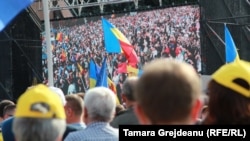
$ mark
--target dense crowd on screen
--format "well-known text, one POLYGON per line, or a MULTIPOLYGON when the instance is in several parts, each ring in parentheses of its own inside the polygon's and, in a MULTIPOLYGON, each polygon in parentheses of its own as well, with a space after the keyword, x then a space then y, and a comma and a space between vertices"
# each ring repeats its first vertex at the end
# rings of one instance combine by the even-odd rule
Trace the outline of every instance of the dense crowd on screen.
MULTIPOLYGON (((200 39, 199 33, 200 29, 199 21, 200 15, 198 6, 185 6, 181 7, 175 7, 144 12, 135 12, 114 16, 106 18, 121 31, 134 47, 135 50, 139 59, 138 68, 141 69, 144 64, 156 58, 167 57, 173 58, 191 64, 197 72, 201 72, 200 39)), ((62 21, 56 21, 52 22, 52 38, 53 68, 54 80, 55 86, 61 88, 65 94, 80 92, 85 92, 89 87, 89 74, 88 70, 90 59, 93 58, 100 67, 103 59, 107 54, 108 75, 117 87, 119 93, 120 93, 119 89, 126 78, 127 74, 117 72, 118 64, 127 60, 122 54, 109 53, 105 52, 102 26, 100 17, 92 18, 73 19, 62 21)), ((47 83, 48 79, 47 56, 46 42, 44 37, 43 44, 43 71, 44 83, 47 83)))

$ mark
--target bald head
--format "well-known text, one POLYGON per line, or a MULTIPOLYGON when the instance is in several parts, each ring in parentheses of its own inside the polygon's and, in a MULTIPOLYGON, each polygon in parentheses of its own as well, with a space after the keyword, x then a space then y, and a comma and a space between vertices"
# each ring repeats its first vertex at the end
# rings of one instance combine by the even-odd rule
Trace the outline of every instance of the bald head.
POLYGON ((145 65, 143 70, 144 72, 140 78, 136 90, 135 97, 137 102, 142 108, 148 118, 153 122, 158 122, 178 120, 182 120, 190 115, 193 106, 195 102, 199 97, 201 93, 201 85, 199 77, 194 68, 190 65, 186 63, 174 60, 174 59, 161 58, 152 61, 145 65))

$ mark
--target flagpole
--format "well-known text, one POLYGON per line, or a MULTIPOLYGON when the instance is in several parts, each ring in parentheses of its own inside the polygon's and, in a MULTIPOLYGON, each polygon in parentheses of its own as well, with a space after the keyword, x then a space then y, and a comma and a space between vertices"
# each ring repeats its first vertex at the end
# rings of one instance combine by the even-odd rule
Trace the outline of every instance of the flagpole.
POLYGON ((53 86, 53 68, 52 59, 51 42, 50 28, 50 24, 49 11, 50 13, 48 6, 48 0, 43 0, 43 9, 44 19, 45 31, 45 35, 47 36, 45 36, 47 48, 47 60, 48 76, 48 86, 53 86))

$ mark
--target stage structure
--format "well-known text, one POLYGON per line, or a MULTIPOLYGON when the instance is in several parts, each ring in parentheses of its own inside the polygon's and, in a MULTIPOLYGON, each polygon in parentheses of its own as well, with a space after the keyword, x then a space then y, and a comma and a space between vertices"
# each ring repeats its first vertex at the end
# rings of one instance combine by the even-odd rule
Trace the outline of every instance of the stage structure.
POLYGON ((30 86, 37 83, 41 83, 43 79, 42 75, 41 48, 41 39, 40 34, 42 27, 38 18, 32 9, 28 8, 22 12, 3 30, 5 31, 0 32, 0 100, 4 99, 8 99, 16 101, 19 96, 30 86))
POLYGON ((227 24, 236 45, 240 58, 244 60, 250 61, 250 47, 249 49, 250 41, 250 7, 249 0, 200 0, 201 10, 201 40, 203 64, 203 73, 209 75, 211 74, 222 65, 225 64, 225 53, 224 32, 224 24, 227 24))
MULTIPOLYGON (((94 16, 102 14, 108 14, 115 13, 115 14, 124 12, 142 10, 147 10, 155 8, 158 8, 166 6, 173 6, 187 4, 193 4, 198 2, 198 0, 49 0, 48 3, 48 7, 51 12, 55 14, 54 19, 58 19, 62 17, 67 18, 71 18, 87 16, 94 16)), ((33 7, 34 8, 38 11, 38 13, 42 11, 43 9, 43 1, 41 0, 36 0, 33 7)))

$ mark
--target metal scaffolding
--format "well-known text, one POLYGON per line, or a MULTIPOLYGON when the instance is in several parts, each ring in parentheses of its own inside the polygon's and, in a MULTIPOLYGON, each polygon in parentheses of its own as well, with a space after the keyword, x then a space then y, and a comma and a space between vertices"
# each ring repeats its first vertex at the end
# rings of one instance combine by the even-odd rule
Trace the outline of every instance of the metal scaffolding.
MULTIPOLYGON (((48 6, 50 11, 64 10, 77 9, 78 9, 78 16, 82 15, 81 14, 82 8, 90 7, 99 6, 101 14, 102 13, 104 12, 104 6, 106 5, 117 4, 133 2, 135 6, 135 9, 138 9, 138 1, 140 0, 93 0, 95 1, 87 0, 48 0, 48 6)), ((43 0, 39 0, 37 1, 39 4, 39 10, 43 10, 42 1, 43 0)), ((159 3, 162 4, 162 0, 159 0, 159 3)))

